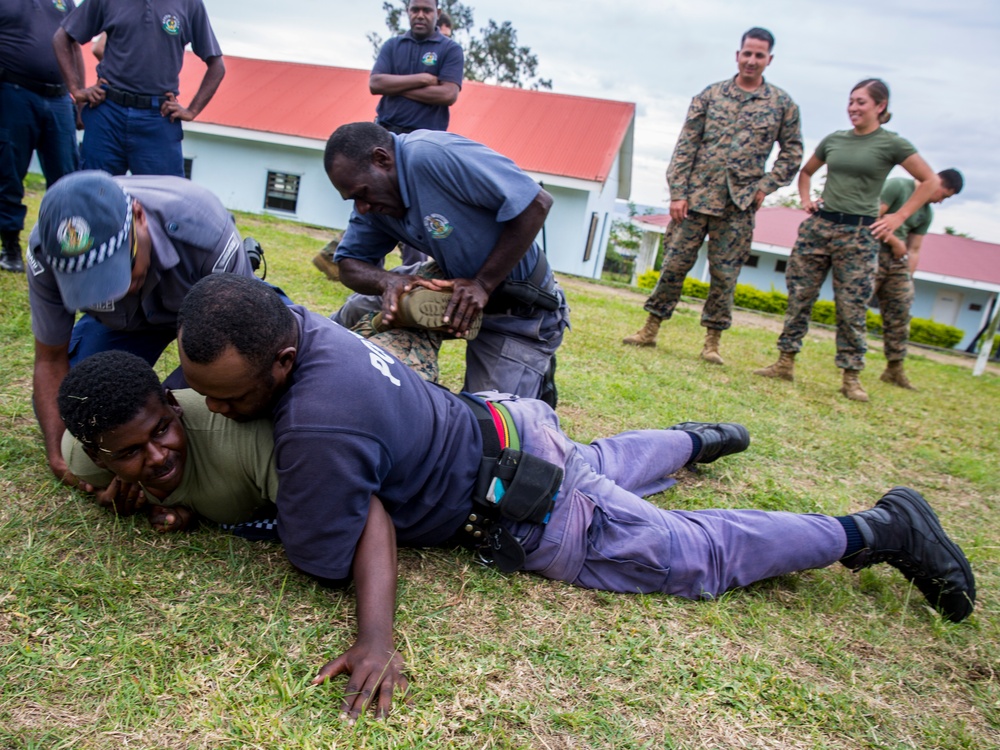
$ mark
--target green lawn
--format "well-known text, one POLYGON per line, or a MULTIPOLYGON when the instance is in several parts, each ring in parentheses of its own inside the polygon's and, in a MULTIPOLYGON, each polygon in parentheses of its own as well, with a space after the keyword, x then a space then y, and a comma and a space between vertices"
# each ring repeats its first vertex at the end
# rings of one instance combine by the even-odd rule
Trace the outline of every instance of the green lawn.
MULTIPOLYGON (((840 397, 830 334, 810 333, 795 384, 762 380, 750 372, 775 358, 773 320, 755 315, 723 337, 725 368, 701 363, 697 307, 684 307, 662 331, 660 348, 634 351, 618 343, 643 321, 640 294, 566 278, 574 321, 559 357, 560 415, 569 434, 581 441, 629 428, 666 426, 687 419, 740 421, 748 425, 754 440, 749 452, 679 476, 679 485, 654 499, 666 508, 748 507, 837 514, 866 508, 895 483, 913 485, 927 496, 972 562, 979 584, 978 610, 960 626, 941 621, 897 572, 884 566, 855 575, 838 567, 772 580, 708 603, 587 591, 525 575, 502 575, 457 550, 402 550, 396 636, 412 675, 412 701, 384 721, 365 719, 350 727, 337 712, 344 678, 317 689, 307 685, 320 665, 353 642, 354 596, 324 591, 291 569, 278 545, 246 543, 206 527, 192 534, 159 537, 142 518, 117 519, 50 477, 31 409, 32 342, 25 279, 5 272, 0 281, 0 748, 589 748, 983 748, 1000 746, 1000 611, 997 594, 1000 547, 1000 377, 972 378, 968 361, 938 362, 916 353, 907 363, 917 394, 878 383, 882 355, 874 351, 863 380, 873 400, 863 405, 840 397)), ((332 311, 346 295, 308 262, 328 238, 325 231, 240 215, 240 229, 259 238, 267 251, 268 279, 314 310, 332 311)), ((458 387, 463 343, 446 344, 442 368, 446 385, 458 387)), ((35 183, 28 215, 32 221, 40 195, 35 183)), ((343 398, 357 398, 344 383, 343 398)))

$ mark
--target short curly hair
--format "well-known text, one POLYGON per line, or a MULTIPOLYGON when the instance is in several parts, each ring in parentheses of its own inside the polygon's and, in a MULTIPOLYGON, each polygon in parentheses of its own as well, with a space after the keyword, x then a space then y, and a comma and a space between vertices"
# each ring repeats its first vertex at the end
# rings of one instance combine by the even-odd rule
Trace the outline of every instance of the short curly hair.
POLYGON ((157 395, 163 404, 167 403, 166 395, 158 376, 150 365, 140 357, 124 351, 107 351, 90 356, 71 369, 60 385, 57 402, 60 415, 68 431, 88 448, 97 448, 100 436, 133 420, 147 404, 151 395, 157 395))
POLYGON ((231 274, 212 274, 198 281, 186 295, 178 314, 179 347, 190 361, 199 364, 211 364, 231 345, 259 374, 267 371, 273 363, 278 352, 285 347, 294 345, 297 335, 297 326, 295 317, 272 287, 257 279, 231 274))

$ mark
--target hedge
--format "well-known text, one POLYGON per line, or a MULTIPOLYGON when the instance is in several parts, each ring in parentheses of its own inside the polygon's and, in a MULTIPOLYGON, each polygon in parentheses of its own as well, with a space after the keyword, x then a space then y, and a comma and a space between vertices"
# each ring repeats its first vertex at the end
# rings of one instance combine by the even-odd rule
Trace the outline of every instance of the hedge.
MULTIPOLYGON (((909 341, 944 348, 953 348, 964 337, 964 331, 955 327, 920 318, 911 318, 909 341)), ((773 289, 768 292, 763 292, 749 285, 737 284, 735 291, 735 306, 784 316, 787 309, 787 296, 773 289)), ((833 326, 837 324, 835 302, 819 300, 813 306, 811 317, 813 321, 833 326)), ((688 276, 683 283, 682 295, 703 299, 708 297, 709 284, 688 276)), ((880 335, 883 331, 882 316, 866 309, 866 325, 869 332, 880 335)), ((646 291, 654 289, 660 273, 650 269, 639 277, 638 286, 646 291)), ((994 354, 1000 344, 1000 335, 994 343, 994 354)))

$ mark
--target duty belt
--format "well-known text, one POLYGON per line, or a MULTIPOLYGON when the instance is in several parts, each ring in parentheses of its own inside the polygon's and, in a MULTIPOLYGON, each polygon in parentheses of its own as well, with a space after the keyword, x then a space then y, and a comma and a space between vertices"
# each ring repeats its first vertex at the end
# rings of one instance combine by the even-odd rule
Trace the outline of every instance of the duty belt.
POLYGON ((819 209, 817 213, 820 217, 828 221, 839 224, 855 226, 869 226, 875 222, 875 217, 827 211, 823 209, 819 209))
POLYGON ((67 95, 67 88, 65 85, 47 83, 14 73, 8 70, 0 69, 0 81, 7 82, 17 85, 43 97, 54 98, 67 95))
MULTIPOLYGON (((519 441, 509 412, 501 405, 486 401, 462 392, 461 397, 471 409, 479 425, 482 437, 484 461, 497 459, 505 447, 519 447, 519 441)), ((458 531, 458 541, 465 546, 477 548, 485 544, 490 527, 500 516, 499 510, 496 506, 482 507, 476 502, 467 520, 458 531)))
POLYGON ((472 496, 473 510, 456 534, 456 541, 477 549, 482 560, 491 563, 504 572, 512 572, 524 566, 526 555, 521 539, 514 536, 501 519, 516 523, 546 524, 551 516, 564 474, 562 468, 516 448, 517 436, 508 411, 500 403, 486 402, 468 394, 461 394, 477 417, 483 437, 483 456, 472 496))
POLYGON ((106 99, 120 106, 139 109, 159 109, 159 97, 155 95, 149 95, 137 94, 119 89, 106 84, 104 86, 106 99))

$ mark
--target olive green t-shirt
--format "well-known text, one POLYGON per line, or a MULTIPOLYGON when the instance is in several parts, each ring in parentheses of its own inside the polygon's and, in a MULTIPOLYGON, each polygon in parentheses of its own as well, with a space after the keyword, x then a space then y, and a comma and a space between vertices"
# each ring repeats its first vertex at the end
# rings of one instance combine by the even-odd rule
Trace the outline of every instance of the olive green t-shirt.
POLYGON ((825 137, 820 143, 815 152, 816 157, 827 164, 827 176, 822 198, 824 210, 857 215, 877 217, 882 186, 891 169, 918 151, 910 142, 891 131, 880 128, 873 132, 862 136, 855 135, 853 130, 837 131, 825 137))
MULTIPOLYGON (((902 178, 893 178, 886 181, 882 189, 880 201, 887 206, 887 213, 894 213, 906 203, 914 193, 916 186, 913 180, 902 178)), ((894 233, 899 239, 905 242, 909 235, 927 235, 933 219, 933 211, 929 203, 923 206, 911 215, 894 233)))
MULTIPOLYGON (((172 392, 183 410, 181 418, 187 437, 187 457, 180 485, 168 498, 153 500, 157 504, 167 506, 184 506, 217 523, 241 523, 267 516, 273 517, 278 484, 274 461, 274 444, 271 420, 261 420, 239 423, 209 411, 202 397, 193 390, 179 390, 172 392)), ((106 487, 113 477, 111 473, 96 466, 84 452, 79 442, 66 431, 63 438, 62 453, 71 472, 81 479, 99 487, 106 487)))

